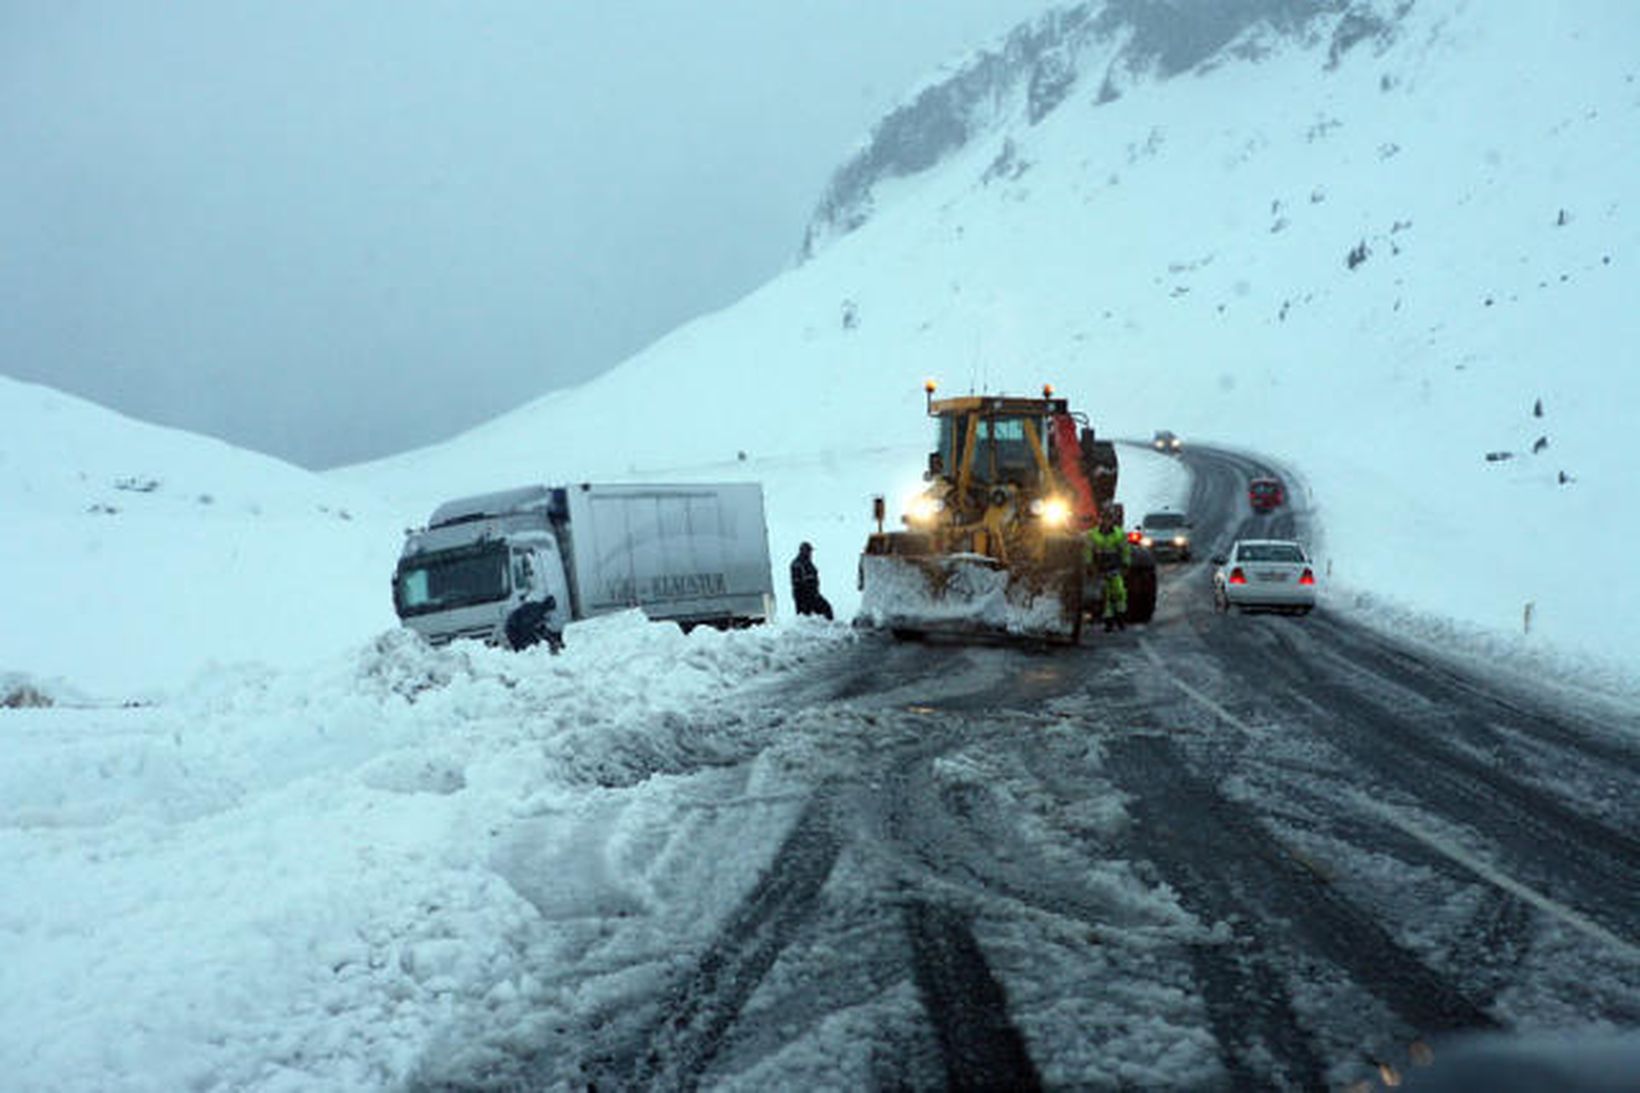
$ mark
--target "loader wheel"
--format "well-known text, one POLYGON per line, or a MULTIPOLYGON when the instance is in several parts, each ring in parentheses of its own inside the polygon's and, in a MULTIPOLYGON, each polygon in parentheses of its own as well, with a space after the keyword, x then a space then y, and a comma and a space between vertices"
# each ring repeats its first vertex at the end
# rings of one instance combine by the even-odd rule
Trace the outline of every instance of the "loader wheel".
POLYGON ((1157 597, 1157 578, 1154 566, 1134 566, 1129 569, 1127 577, 1127 622, 1148 623, 1153 618, 1157 597))
POLYGON ((1077 557, 1065 582, 1063 595, 1067 604, 1071 605, 1072 619, 1071 631, 1066 643, 1072 646, 1080 646, 1086 610, 1083 602, 1084 580, 1080 558, 1077 557))

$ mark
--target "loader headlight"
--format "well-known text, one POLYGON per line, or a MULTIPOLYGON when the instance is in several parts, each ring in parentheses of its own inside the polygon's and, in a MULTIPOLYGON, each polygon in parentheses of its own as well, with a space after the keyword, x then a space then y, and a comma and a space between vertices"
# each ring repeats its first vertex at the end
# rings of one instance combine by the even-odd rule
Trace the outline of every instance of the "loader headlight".
POLYGON ((1069 521, 1071 513, 1069 504, 1063 498, 1051 497, 1033 502, 1032 511, 1047 526, 1058 527, 1066 525, 1069 521))
POLYGON ((911 498, 905 506, 905 516, 908 523, 932 523, 944 509, 945 505, 942 499, 925 494, 918 494, 911 498))

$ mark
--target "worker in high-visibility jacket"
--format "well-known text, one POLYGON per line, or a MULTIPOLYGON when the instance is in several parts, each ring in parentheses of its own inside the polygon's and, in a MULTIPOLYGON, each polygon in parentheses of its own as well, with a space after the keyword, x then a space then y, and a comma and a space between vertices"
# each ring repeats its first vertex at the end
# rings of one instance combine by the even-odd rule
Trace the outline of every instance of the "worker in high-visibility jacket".
POLYGON ((1114 507, 1106 505, 1100 511, 1097 526, 1085 534, 1084 561, 1096 580, 1102 584, 1104 630, 1108 631, 1125 627, 1127 596, 1123 572, 1131 564, 1131 545, 1123 529, 1116 525, 1114 507))

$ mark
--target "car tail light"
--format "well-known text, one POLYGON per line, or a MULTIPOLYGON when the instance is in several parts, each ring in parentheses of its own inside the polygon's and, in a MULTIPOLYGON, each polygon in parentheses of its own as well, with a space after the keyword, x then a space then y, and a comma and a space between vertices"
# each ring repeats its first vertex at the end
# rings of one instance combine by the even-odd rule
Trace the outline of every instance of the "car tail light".
POLYGON ((1239 566, 1232 570, 1228 579, 1230 584, 1234 584, 1243 585, 1247 583, 1246 577, 1243 571, 1239 566))
POLYGON ((1302 573, 1298 583, 1302 585, 1312 586, 1315 585, 1315 578, 1313 572, 1310 568, 1305 568, 1302 573))
POLYGON ((1136 531, 1130 531, 1127 536, 1130 543, 1137 544, 1141 543, 1142 536, 1140 532, 1136 531))

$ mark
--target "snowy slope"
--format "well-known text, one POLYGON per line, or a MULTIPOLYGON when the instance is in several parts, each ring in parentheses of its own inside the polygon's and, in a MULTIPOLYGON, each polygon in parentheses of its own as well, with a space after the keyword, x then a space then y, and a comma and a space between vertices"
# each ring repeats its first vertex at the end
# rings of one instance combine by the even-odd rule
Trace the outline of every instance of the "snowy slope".
MULTIPOLYGON (((1532 603, 1532 641, 1629 662, 1640 656, 1640 618, 1608 605, 1640 601, 1639 576, 1623 567, 1588 580, 1561 559, 1560 543, 1591 528, 1621 544, 1640 522, 1626 496, 1640 461, 1623 437, 1640 384, 1626 357, 1640 330, 1628 272, 1637 258, 1639 67, 1620 44, 1640 40, 1640 8, 1592 2, 1506 10, 1459 2, 1377 7, 1387 28, 1339 54, 1338 13, 1321 13, 1298 34, 1256 25, 1207 65, 1166 80, 1138 81, 1110 100, 1095 62, 1035 126, 1023 83, 933 169, 876 183, 871 217, 806 263, 730 308, 684 327, 598 381, 539 400, 445 445, 336 474, 419 513, 440 498, 516 480, 721 473, 747 452, 752 476, 809 462, 811 489, 771 506, 805 506, 804 522, 822 520, 821 495, 852 523, 873 491, 904 491, 922 438, 920 380, 938 376, 950 390, 1031 390, 1050 380, 1107 433, 1143 436, 1158 427, 1283 458, 1310 479, 1335 581, 1383 606, 1429 612, 1498 638, 1519 634, 1532 603), (894 453, 900 474, 832 474, 835 463, 864 452, 894 453)), ((827 544, 836 559, 853 532, 827 544)))
POLYGON ((751 882, 768 848, 747 837, 746 821, 773 840, 790 820, 791 802, 763 795, 759 770, 739 786, 720 776, 667 777, 685 759, 747 757, 771 742, 747 737, 733 718, 697 723, 693 713, 751 677, 787 672, 848 632, 818 628, 694 636, 623 616, 576 629, 562 658, 469 648, 432 650, 402 630, 308 670, 222 669, 159 706, 130 709, 3 710, 8 760, 0 766, 0 954, 0 1055, 7 1090, 392 1090, 431 1058, 480 1065, 484 1042, 538 1040, 570 999, 540 971, 571 959, 602 932, 597 916, 623 913, 638 929, 606 954, 623 961, 717 917, 722 902, 751 882), (712 876, 653 873, 652 847, 669 838, 705 851, 712 876), (719 815, 690 802, 713 793, 735 797, 719 815))
POLYGON ((53 390, 0 378, 0 511, 5 513, 5 533, 0 538, 0 570, 8 575, 4 626, 0 628, 0 673, 64 681, 69 689, 128 699, 176 686, 209 664, 251 661, 287 667, 340 651, 362 639, 360 633, 394 624, 384 576, 396 556, 398 530, 379 503, 292 466, 197 435, 138 422, 53 390))

